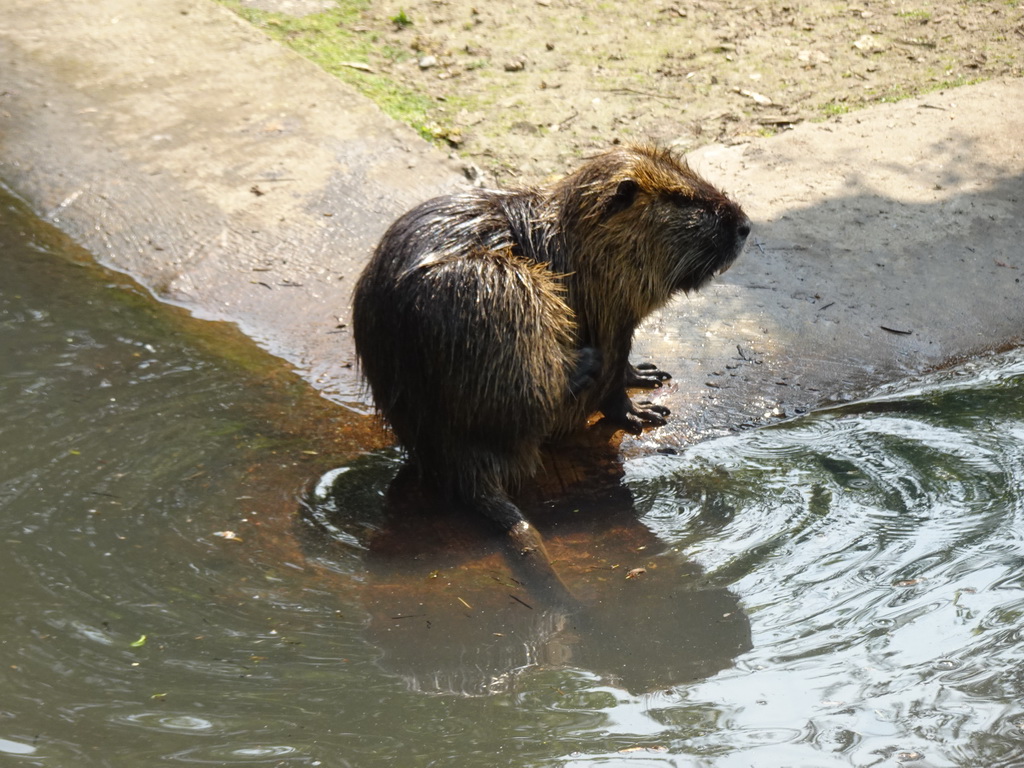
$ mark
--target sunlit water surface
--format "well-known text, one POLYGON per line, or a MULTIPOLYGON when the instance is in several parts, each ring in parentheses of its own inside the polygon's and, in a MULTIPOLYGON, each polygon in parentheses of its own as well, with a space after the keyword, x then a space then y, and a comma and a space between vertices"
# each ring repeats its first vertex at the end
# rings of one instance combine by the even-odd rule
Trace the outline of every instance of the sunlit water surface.
MULTIPOLYGON (((663 680, 652 693, 629 694, 588 670, 569 666, 526 670, 509 690, 478 697, 417 693, 387 669, 365 631, 367 616, 357 594, 324 586, 282 525, 268 538, 260 519, 294 514, 300 493, 322 468, 302 464, 303 448, 254 415, 276 398, 236 368, 201 350, 164 318, 165 310, 48 252, 9 200, 0 214, 0 617, 0 764, 16 766, 266 765, 381 766, 845 766, 1022 766, 1024 757, 1024 354, 988 358, 830 412, 628 463, 625 477, 643 524, 735 594, 750 623, 753 646, 725 670, 699 681, 663 680)), ((332 566, 357 585, 364 565, 357 545, 332 566)))

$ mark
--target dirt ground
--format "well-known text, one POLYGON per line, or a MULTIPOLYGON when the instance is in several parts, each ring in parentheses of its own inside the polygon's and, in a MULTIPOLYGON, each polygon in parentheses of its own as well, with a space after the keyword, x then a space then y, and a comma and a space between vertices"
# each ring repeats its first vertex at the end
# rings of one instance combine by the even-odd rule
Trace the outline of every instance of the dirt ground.
POLYGON ((618 3, 589 0, 528 0, 518 3, 471 0, 416 0, 340 4, 324 0, 236 0, 233 6, 257 24, 371 95, 370 78, 387 78, 411 100, 424 97, 420 111, 384 106, 458 153, 473 173, 479 167, 499 182, 532 181, 566 172, 579 158, 616 141, 647 138, 687 150, 710 142, 734 143, 784 130, 800 121, 823 120, 866 106, 998 76, 1024 74, 1024 4, 1019 0, 985 0, 836 3, 824 0, 760 3, 719 1, 618 3))

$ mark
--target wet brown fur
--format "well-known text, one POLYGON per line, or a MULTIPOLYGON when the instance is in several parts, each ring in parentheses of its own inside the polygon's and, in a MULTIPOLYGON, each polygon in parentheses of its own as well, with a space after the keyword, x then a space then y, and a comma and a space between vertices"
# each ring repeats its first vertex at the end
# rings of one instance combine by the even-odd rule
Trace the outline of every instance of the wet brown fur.
POLYGON ((543 442, 581 427, 594 410, 635 433, 646 424, 664 423, 664 410, 638 408, 625 393, 636 374, 627 361, 635 329, 643 319, 677 293, 696 290, 740 255, 750 224, 740 208, 667 150, 642 145, 616 148, 587 161, 577 171, 551 186, 504 191, 480 190, 427 201, 398 219, 387 231, 355 288, 353 328, 358 356, 378 408, 424 478, 447 495, 478 508, 508 530, 526 523, 507 495, 537 470, 543 442))

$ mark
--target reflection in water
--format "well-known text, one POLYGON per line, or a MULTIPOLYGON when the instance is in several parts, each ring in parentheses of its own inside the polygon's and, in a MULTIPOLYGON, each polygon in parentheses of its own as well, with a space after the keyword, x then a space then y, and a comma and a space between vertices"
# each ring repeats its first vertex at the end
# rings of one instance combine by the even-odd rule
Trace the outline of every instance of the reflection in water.
POLYGON ((0 692, 0 764, 35 767, 185 764, 295 766, 682 766, 689 768, 880 766, 1024 766, 1024 352, 994 357, 830 412, 625 463, 623 476, 549 505, 540 493, 530 507, 576 586, 596 604, 593 612, 546 623, 533 617, 492 540, 441 514, 392 519, 382 497, 396 468, 386 453, 356 461, 312 430, 310 398, 282 394, 262 369, 240 367, 199 349, 163 307, 48 252, 62 243, 0 200, 0 692), (328 484, 345 490, 327 536, 293 518, 302 488, 333 465, 351 468, 328 484), (423 695, 414 689, 479 691, 491 679, 498 683, 487 696, 423 695), (440 644, 426 620, 447 622, 440 644), (420 625, 398 638, 406 614, 420 625), (424 669, 446 670, 440 680, 426 680, 424 669), (711 648, 717 637, 744 646, 711 648), (468 653, 483 673, 466 673, 468 653))
MULTIPOLYGON (((615 478, 560 497, 554 509, 524 509, 540 529, 562 578, 584 604, 574 611, 547 607, 510 571, 505 548, 490 523, 478 515, 438 504, 401 473, 395 480, 396 461, 392 453, 368 457, 325 476, 308 498, 304 513, 316 529, 339 542, 343 548, 366 547, 367 574, 360 591, 370 617, 369 639, 383 650, 382 668, 400 675, 412 690, 473 695, 516 690, 516 680, 528 669, 577 668, 635 693, 666 688, 717 673, 750 647, 750 627, 733 593, 706 578, 699 567, 685 562, 635 519, 629 492, 615 478)), ((310 542, 328 562, 332 556, 322 537, 313 537, 310 542)))

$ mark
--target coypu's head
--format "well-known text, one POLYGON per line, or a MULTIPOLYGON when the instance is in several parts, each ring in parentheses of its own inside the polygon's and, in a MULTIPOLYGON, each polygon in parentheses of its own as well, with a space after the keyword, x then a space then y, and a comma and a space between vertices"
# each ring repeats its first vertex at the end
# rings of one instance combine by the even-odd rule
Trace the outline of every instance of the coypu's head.
MULTIPOLYGON (((742 252, 752 225, 742 209, 670 151, 646 145, 620 147, 595 157, 559 184, 564 215, 577 224, 579 258, 586 261, 601 252, 623 264, 603 264, 606 269, 636 271, 637 286, 648 292, 648 298, 656 305, 675 293, 697 290, 716 275, 725 271, 742 252)), ((614 279, 629 280, 626 274, 614 274, 614 279)), ((574 268, 588 269, 579 262, 574 268)))

